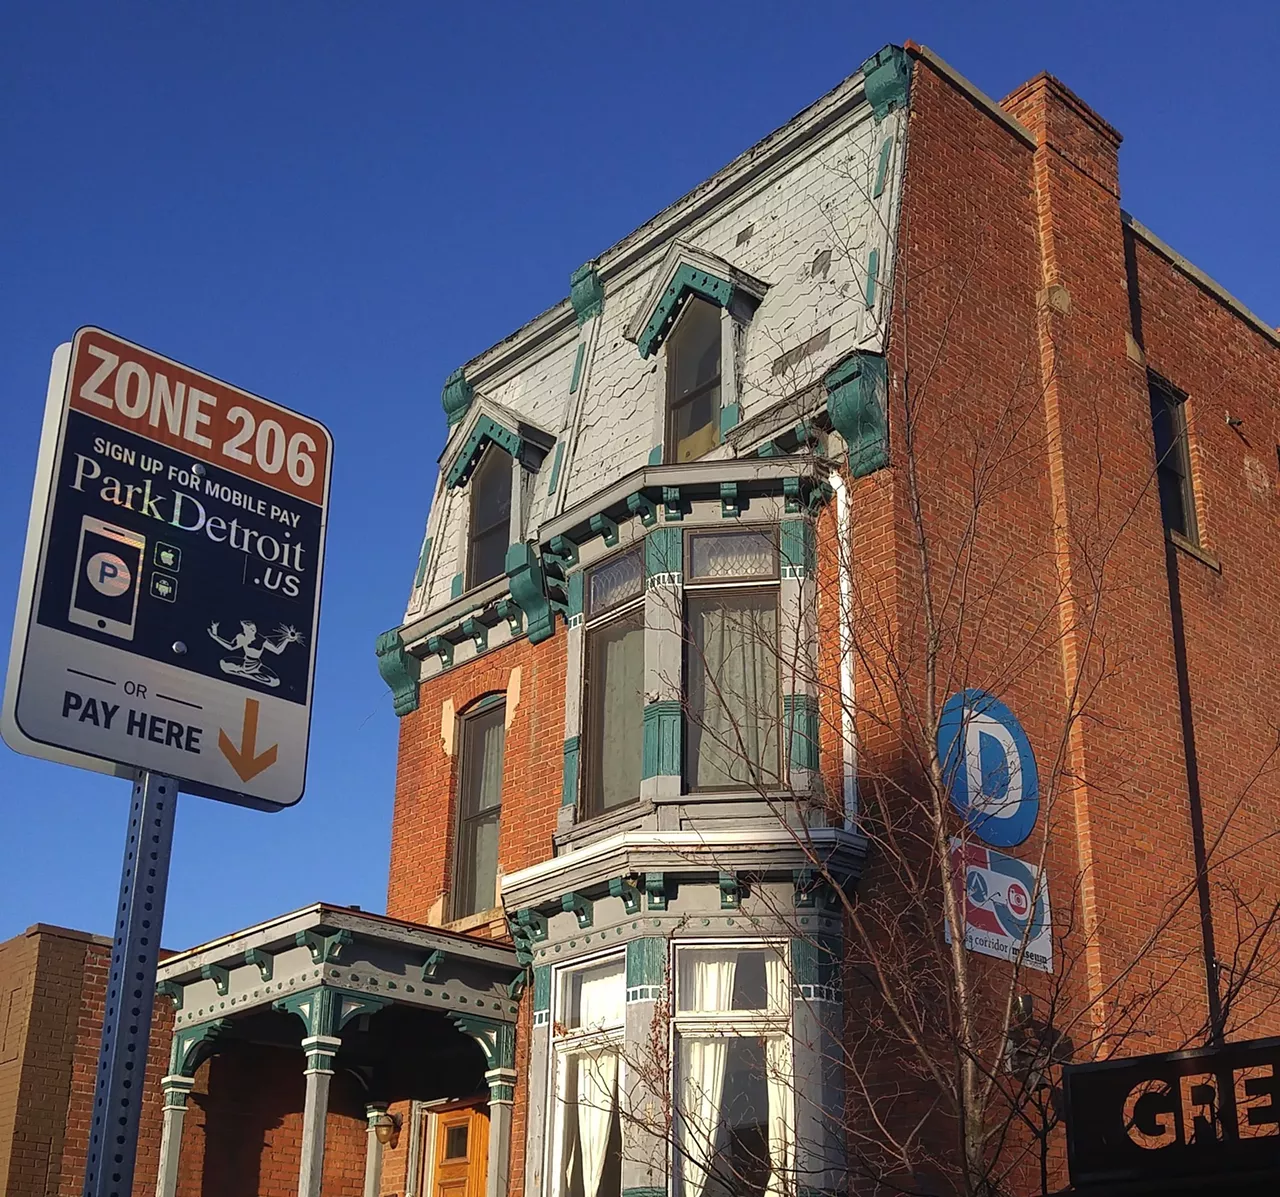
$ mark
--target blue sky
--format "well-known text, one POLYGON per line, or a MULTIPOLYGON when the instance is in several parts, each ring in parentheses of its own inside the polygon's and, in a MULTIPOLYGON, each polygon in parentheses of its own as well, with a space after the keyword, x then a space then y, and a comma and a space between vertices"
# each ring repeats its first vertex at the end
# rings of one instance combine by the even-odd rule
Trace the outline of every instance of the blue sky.
MULTIPOLYGON (((885 42, 915 38, 997 98, 1042 69, 1055 73, 1122 131, 1123 204, 1270 323, 1280 323, 1274 64, 1280 56, 1280 20, 1271 4, 1093 3, 1054 5, 738 3, 376 3, 65 4, 9 4, 0 35, 0 236, 0 613, 7 646, 50 352, 80 325, 92 322, 325 421, 336 437, 336 455, 308 795, 297 809, 270 816, 185 796, 179 814, 164 942, 181 948, 317 899, 383 909, 398 727, 371 652, 376 634, 399 620, 412 576, 444 429, 438 395, 446 373, 567 294, 569 273, 840 81, 885 42)), ((129 795, 126 783, 0 751, 0 940, 39 920, 102 932, 110 927, 129 795)))

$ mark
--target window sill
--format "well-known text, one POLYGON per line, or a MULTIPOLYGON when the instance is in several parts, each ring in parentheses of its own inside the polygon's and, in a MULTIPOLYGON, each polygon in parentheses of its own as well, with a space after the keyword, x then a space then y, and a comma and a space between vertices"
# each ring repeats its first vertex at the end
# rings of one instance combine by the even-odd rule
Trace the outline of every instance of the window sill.
POLYGON ((677 795, 659 797, 654 800, 656 804, 667 805, 709 803, 726 803, 752 801, 768 804, 779 804, 795 803, 800 796, 793 790, 762 791, 755 788, 746 787, 739 789, 711 790, 687 790, 677 795))
POLYGON ((1174 530, 1166 530, 1166 535, 1168 542, 1181 551, 1197 559, 1218 573, 1222 571, 1221 562, 1217 557, 1174 530))
POLYGON ((468 933, 495 923, 501 923, 502 933, 506 935, 506 917, 503 907, 497 906, 459 919, 448 921, 443 924, 443 929, 453 932, 462 933, 468 933))
POLYGON ((603 834, 622 828, 629 829, 629 825, 653 814, 654 802, 646 800, 637 801, 594 816, 582 819, 566 830, 556 833, 554 840, 557 850, 564 848, 570 849, 581 841, 598 837, 603 834))

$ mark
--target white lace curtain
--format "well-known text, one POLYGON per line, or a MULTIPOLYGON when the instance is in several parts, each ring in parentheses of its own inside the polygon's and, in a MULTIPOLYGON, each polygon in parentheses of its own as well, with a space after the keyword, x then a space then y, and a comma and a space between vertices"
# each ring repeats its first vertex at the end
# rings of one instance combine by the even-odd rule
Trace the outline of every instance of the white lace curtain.
MULTIPOLYGON (((576 1059, 578 1140, 581 1151, 584 1197, 598 1197, 604 1172, 607 1148, 618 1099, 618 1055, 615 1047, 585 1049, 576 1059)), ((585 975, 582 981, 580 1001, 581 1025, 586 1028, 614 1025, 623 1019, 625 991, 622 977, 615 972, 607 972, 597 976, 585 975)))

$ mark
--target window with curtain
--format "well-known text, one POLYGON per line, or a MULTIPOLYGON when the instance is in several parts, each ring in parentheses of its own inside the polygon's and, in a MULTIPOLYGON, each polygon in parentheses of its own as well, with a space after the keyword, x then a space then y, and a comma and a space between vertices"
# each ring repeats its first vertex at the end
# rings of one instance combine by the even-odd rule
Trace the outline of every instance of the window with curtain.
POLYGON ((586 623, 585 635, 584 762, 581 805, 584 816, 598 815, 638 800, 641 777, 644 688, 644 578, 643 545, 638 545, 591 568, 585 577, 586 623))
POLYGON ((474 588, 504 573, 507 549, 510 542, 510 523, 513 458, 505 451, 490 443, 483 453, 470 479, 470 519, 466 579, 467 589, 474 588))
POLYGON ((686 638, 686 785, 692 790, 778 787, 780 783, 781 733, 779 672, 778 557, 775 528, 771 527, 689 534, 685 596, 686 638))
POLYGON ((553 1039, 553 1089, 550 1175, 554 1178, 553 1197, 621 1197, 622 1138, 619 1099, 622 1066, 621 1057, 625 1009, 625 962, 620 954, 603 961, 558 972, 553 1039))
POLYGON ((451 910, 454 920, 491 909, 497 904, 496 888, 506 705, 504 700, 498 699, 484 704, 461 720, 457 831, 451 910))
POLYGON ((732 945, 679 945, 676 958, 676 1074, 674 1084, 677 1118, 676 1197, 779 1197, 792 1191, 793 1114, 790 1039, 790 983, 784 944, 732 945))
POLYGON ((667 461, 678 463, 699 459, 720 443, 721 340, 721 309, 701 298, 690 296, 666 342, 667 413, 667 461))
POLYGON ((1163 521, 1166 530, 1176 532, 1194 543, 1199 541, 1190 464, 1189 442, 1185 410, 1186 396, 1155 375, 1148 375, 1149 395, 1156 455, 1156 475, 1163 521))

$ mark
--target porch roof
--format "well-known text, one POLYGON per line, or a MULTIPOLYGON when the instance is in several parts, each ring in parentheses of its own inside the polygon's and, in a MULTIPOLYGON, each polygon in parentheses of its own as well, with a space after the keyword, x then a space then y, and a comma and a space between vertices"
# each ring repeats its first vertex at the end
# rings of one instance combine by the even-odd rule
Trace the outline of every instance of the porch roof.
POLYGON ((339 906, 317 903, 166 958, 158 969, 158 991, 175 1001, 175 1030, 274 1006, 293 995, 322 986, 348 994, 422 1009, 509 1023, 515 1021, 524 973, 513 948, 494 941, 339 906))

